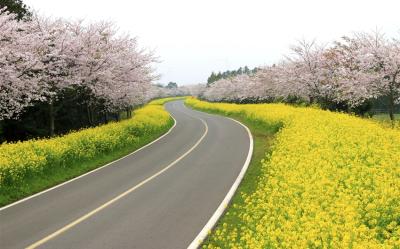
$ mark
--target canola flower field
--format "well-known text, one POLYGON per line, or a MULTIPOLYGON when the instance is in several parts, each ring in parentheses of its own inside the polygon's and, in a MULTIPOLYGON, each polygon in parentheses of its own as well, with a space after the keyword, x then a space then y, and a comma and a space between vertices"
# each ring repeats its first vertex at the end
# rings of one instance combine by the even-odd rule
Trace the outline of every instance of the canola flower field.
POLYGON ((233 114, 242 116, 246 119, 269 126, 280 125, 272 150, 262 162, 262 168, 255 191, 244 197, 244 204, 229 209, 226 215, 237 216, 239 222, 234 224, 227 223, 219 224, 209 237, 203 248, 381 248, 400 248, 400 130, 383 127, 375 122, 340 113, 335 113, 312 108, 302 108, 279 104, 251 104, 243 105, 206 102, 191 98, 186 100, 186 104, 196 109, 228 115, 233 114))
POLYGON ((10 143, 5 143, 0 145, 0 193, 1 201, 5 204, 10 201, 9 199, 19 195, 19 191, 23 188, 29 190, 30 186, 26 186, 31 179, 40 178, 45 178, 56 169, 66 170, 70 167, 78 167, 81 163, 90 161, 102 156, 117 151, 122 150, 129 152, 159 135, 165 132, 172 126, 174 122, 169 113, 164 110, 163 104, 168 101, 173 100, 171 97, 167 99, 155 100, 142 108, 135 110, 132 118, 124 121, 111 123, 97 127, 80 130, 63 136, 46 139, 30 140, 22 142, 10 143))

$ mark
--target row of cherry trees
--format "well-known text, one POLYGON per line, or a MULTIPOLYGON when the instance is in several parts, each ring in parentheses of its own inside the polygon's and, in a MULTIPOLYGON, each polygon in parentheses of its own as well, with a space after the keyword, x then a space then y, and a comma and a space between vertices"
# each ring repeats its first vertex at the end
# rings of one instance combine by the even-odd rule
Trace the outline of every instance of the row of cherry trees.
POLYGON ((0 12, 0 121, 18 118, 28 107, 39 103, 48 105, 50 128, 50 135, 54 135, 54 105, 60 97, 71 91, 84 97, 84 101, 88 111, 88 120, 92 113, 90 109, 100 105, 105 113, 117 113, 123 110, 130 110, 133 106, 141 104, 148 100, 152 81, 157 77, 154 73, 152 65, 156 60, 152 53, 139 47, 136 39, 126 35, 119 35, 115 26, 106 22, 95 23, 84 25, 82 21, 68 21, 60 19, 52 19, 34 15, 28 20, 18 21, 15 14, 9 13, 3 8, 0 12))
POLYGON ((205 88, 205 84, 194 84, 190 85, 185 85, 177 87, 171 88, 166 87, 158 85, 152 85, 150 89, 147 94, 147 99, 149 100, 159 98, 171 97, 180 96, 199 96, 204 92, 205 88))
POLYGON ((214 83, 204 92, 203 97, 212 101, 245 102, 261 102, 281 100, 289 102, 299 100, 307 101, 311 103, 319 103, 323 108, 348 110, 365 106, 368 101, 384 96, 388 101, 388 110, 393 121, 395 104, 400 102, 400 39, 387 38, 381 32, 372 32, 370 33, 357 33, 323 46, 314 42, 301 41, 291 48, 292 54, 273 66, 266 66, 256 72, 255 76, 240 75, 236 77, 221 80, 214 83))

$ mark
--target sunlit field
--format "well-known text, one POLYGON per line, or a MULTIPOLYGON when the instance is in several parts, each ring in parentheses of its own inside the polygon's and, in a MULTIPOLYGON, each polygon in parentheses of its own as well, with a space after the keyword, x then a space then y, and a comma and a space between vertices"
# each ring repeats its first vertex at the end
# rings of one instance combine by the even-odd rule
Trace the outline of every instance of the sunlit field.
POLYGON ((185 103, 196 109, 224 114, 238 114, 246 119, 262 123, 267 126, 280 126, 270 155, 264 158, 256 190, 248 196, 243 196, 245 203, 228 210, 227 216, 237 216, 240 222, 233 224, 225 223, 219 225, 203 248, 395 248, 400 246, 400 170, 398 158, 400 158, 400 131, 383 127, 377 123, 345 114, 336 113, 310 108, 297 108, 282 104, 254 104, 246 105, 209 103, 189 98, 185 103))

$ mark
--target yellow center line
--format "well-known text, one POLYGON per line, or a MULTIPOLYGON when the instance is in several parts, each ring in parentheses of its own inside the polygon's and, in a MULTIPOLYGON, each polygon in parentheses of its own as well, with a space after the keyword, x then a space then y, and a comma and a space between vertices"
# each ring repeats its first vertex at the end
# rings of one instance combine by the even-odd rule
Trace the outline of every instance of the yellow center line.
POLYGON ((102 210, 114 203, 120 199, 134 191, 153 179, 160 175, 176 164, 185 157, 197 147, 208 133, 208 125, 203 119, 195 117, 203 123, 205 127, 205 131, 201 138, 187 151, 182 155, 163 169, 155 174, 149 177, 138 184, 119 195, 107 202, 95 209, 63 227, 51 234, 42 239, 27 247, 27 249, 32 249, 36 248, 70 229, 85 220, 102 210))

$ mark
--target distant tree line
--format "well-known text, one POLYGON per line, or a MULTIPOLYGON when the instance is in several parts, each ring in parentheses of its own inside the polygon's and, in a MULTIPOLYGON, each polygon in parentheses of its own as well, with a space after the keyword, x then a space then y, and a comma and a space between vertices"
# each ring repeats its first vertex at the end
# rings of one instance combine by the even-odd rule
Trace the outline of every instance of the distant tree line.
POLYGON ((221 73, 222 72, 214 73, 216 72, 212 72, 207 81, 207 87, 211 85, 213 83, 217 81, 222 79, 226 79, 240 75, 244 75, 242 74, 248 75, 255 74, 258 70, 258 68, 256 66, 254 69, 250 70, 247 65, 244 67, 240 67, 239 69, 235 70, 228 70, 221 73))

